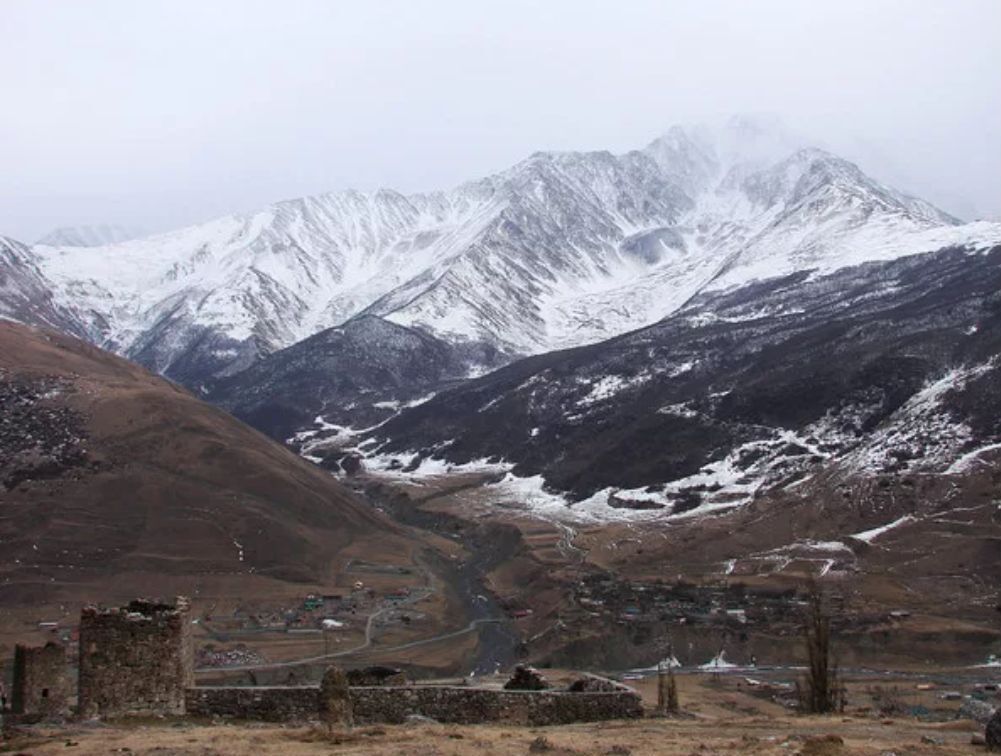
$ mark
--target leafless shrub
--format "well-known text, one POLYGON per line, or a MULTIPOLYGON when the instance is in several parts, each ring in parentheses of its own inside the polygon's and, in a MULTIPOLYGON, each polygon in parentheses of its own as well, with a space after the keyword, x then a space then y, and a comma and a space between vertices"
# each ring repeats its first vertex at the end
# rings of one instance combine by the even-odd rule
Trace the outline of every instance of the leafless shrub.
POLYGON ((866 692, 870 699, 875 710, 882 716, 892 716, 902 714, 907 710, 900 690, 896 686, 890 687, 875 685, 866 689, 866 692))

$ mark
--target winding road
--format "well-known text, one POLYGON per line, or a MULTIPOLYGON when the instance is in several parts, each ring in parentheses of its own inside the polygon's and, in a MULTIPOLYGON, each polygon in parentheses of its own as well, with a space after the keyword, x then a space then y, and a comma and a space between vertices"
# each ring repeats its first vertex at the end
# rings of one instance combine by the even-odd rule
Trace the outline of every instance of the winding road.
MULTIPOLYGON (((427 587, 415 591, 405 599, 380 609, 368 616, 365 626, 364 642, 354 647, 320 655, 287 661, 222 667, 205 667, 196 669, 196 674, 226 674, 232 672, 249 672, 305 666, 363 653, 373 646, 376 624, 379 618, 389 612, 414 603, 438 592, 435 576, 440 576, 448 585, 465 608, 469 623, 463 628, 394 646, 378 647, 379 653, 406 650, 462 636, 471 632, 479 632, 475 656, 469 664, 468 672, 473 675, 491 674, 512 664, 515 660, 519 638, 510 627, 510 619, 489 590, 484 577, 493 567, 511 557, 517 548, 518 543, 493 531, 462 527, 459 532, 463 545, 471 557, 460 563, 452 562, 434 554, 430 555, 436 569, 420 564, 427 577, 427 587)), ((365 496, 374 503, 390 511, 396 520, 406 525, 448 537, 456 534, 455 524, 464 522, 450 515, 423 511, 414 503, 402 505, 385 500, 374 491, 366 491, 365 496)), ((564 535, 572 548, 581 551, 572 545, 573 531, 564 535)))

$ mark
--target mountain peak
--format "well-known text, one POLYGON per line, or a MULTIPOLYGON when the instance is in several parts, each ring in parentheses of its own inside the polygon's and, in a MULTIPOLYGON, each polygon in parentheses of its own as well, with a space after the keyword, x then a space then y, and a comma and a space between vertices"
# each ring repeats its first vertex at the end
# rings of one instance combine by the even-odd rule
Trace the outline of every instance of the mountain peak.
POLYGON ((673 125, 644 149, 644 153, 651 157, 664 172, 674 177, 690 194, 704 191, 736 170, 745 174, 768 167, 788 158, 799 150, 817 148, 810 141, 787 128, 776 116, 736 115, 723 120, 687 123, 673 125))
POLYGON ((617 155, 609 152, 538 152, 506 170, 446 191, 407 195, 388 189, 367 193, 349 191, 281 202, 255 213, 232 216, 179 231, 97 249, 36 247, 39 272, 51 281, 58 302, 80 313, 95 338, 172 375, 216 375, 239 358, 257 359, 366 312, 453 342, 486 342, 508 354, 536 353, 601 340, 661 319, 709 285, 745 284, 753 279, 931 251, 964 238, 963 232, 920 235, 927 231, 951 230, 955 221, 928 204, 881 185, 851 163, 795 137, 773 119, 741 116, 718 125, 673 126, 643 149, 617 155))

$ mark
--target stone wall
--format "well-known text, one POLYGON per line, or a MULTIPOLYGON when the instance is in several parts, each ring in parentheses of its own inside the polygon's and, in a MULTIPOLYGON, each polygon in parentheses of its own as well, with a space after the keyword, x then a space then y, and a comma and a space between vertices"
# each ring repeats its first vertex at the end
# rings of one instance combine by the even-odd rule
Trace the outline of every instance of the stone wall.
POLYGON ((446 723, 472 724, 482 722, 504 722, 527 725, 549 725, 639 717, 643 712, 640 696, 632 690, 591 693, 572 693, 565 691, 514 691, 467 687, 412 686, 380 688, 355 688, 351 690, 355 721, 361 723, 401 723, 411 714, 418 714, 446 723))
POLYGON ((187 715, 217 718, 277 722, 311 721, 319 719, 319 686, 300 687, 254 686, 250 687, 197 687, 187 689, 187 715))
POLYGON ((193 651, 189 602, 180 596, 174 605, 145 601, 133 601, 128 606, 114 609, 84 608, 81 615, 80 630, 78 708, 81 716, 119 716, 133 714, 183 714, 185 710, 185 689, 194 685, 193 651))
POLYGON ((11 708, 12 714, 30 717, 59 717, 68 713, 69 684, 65 647, 51 642, 41 647, 15 646, 11 708))
MULTIPOLYGON (((543 725, 640 717, 643 712, 640 694, 622 685, 612 691, 575 693, 559 690, 533 691, 514 691, 458 686, 413 685, 394 687, 351 687, 350 692, 355 723, 401 723, 411 714, 422 715, 443 723, 509 722, 514 724, 543 725)), ((265 721, 302 721, 318 719, 319 689, 315 687, 204 687, 187 690, 189 714, 230 719, 255 719, 265 721)))

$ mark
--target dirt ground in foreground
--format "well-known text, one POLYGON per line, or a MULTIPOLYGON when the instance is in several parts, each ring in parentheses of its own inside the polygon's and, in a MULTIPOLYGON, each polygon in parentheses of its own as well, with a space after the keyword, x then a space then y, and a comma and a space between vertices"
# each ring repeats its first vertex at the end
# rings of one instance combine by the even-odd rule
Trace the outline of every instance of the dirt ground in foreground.
POLYGON ((656 719, 549 727, 524 727, 491 725, 457 726, 429 724, 360 727, 331 734, 317 727, 282 728, 277 726, 172 724, 148 726, 81 726, 35 732, 5 744, 7 752, 29 754, 72 754, 76 756, 116 753, 172 755, 299 754, 408 754, 419 755, 548 753, 553 754, 800 754, 807 756, 986 753, 983 748, 971 745, 971 734, 983 731, 971 722, 959 721, 942 724, 924 724, 901 720, 888 722, 847 718, 788 717, 782 718, 737 718, 728 720, 656 719))
MULTIPOLYGON (((419 756, 466 754, 624 755, 629 754, 800 754, 804 756, 870 756, 986 753, 983 747, 971 745, 971 735, 983 735, 983 726, 957 717, 958 702, 940 700, 941 689, 897 679, 892 686, 900 711, 923 710, 937 721, 919 721, 911 714, 885 715, 872 708, 866 694, 873 690, 870 680, 848 681, 849 708, 846 714, 828 717, 800 716, 772 701, 758 697, 743 676, 678 675, 677 681, 683 713, 677 717, 539 727, 496 724, 458 726, 422 721, 396 726, 362 726, 329 734, 319 726, 286 726, 258 723, 220 724, 183 719, 173 720, 141 719, 109 724, 93 722, 25 728, 6 744, 0 744, 0 753, 86 755, 117 753, 163 756, 196 756, 250 754, 401 754, 419 756)), ((650 713, 656 702, 656 679, 633 680, 650 713)), ((559 671, 551 671, 550 680, 563 680, 559 671)))

